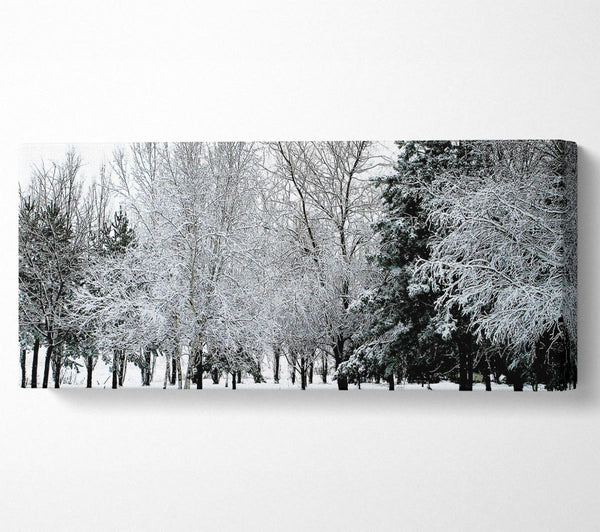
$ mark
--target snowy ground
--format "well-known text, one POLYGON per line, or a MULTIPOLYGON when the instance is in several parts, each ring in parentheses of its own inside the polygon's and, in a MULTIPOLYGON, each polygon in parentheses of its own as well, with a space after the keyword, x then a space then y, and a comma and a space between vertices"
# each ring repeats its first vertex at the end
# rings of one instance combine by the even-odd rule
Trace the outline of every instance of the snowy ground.
MULTIPOLYGON (((263 369, 263 375, 267 382, 258 384, 249 376, 244 377, 241 384, 237 384, 238 389, 267 390, 273 390, 300 389, 299 376, 294 386, 289 378, 289 372, 286 360, 282 356, 280 371, 280 384, 274 384, 272 370, 269 366, 263 369)), ((93 387, 111 389, 112 377, 109 365, 99 359, 93 373, 93 387)), ((86 384, 86 370, 82 367, 79 371, 69 368, 64 368, 61 386, 85 388, 86 384)), ((438 391, 458 391, 458 384, 446 381, 431 385, 431 390, 418 384, 406 384, 396 385, 396 391, 409 390, 438 391)), ((140 369, 133 363, 129 361, 123 388, 142 388, 140 369)), ((156 360, 155 370, 150 388, 163 388, 166 362, 165 357, 159 356, 156 360)), ((306 390, 332 390, 337 391, 337 384, 328 375, 328 383, 322 383, 321 377, 316 371, 313 378, 314 384, 309 384, 306 390)), ((222 376, 219 384, 215 385, 210 378, 203 379, 203 390, 231 390, 231 375, 222 376)), ((378 384, 370 383, 361 383, 361 390, 372 390, 389 391, 387 383, 378 384)), ((44 350, 40 349, 38 371, 38 387, 41 387, 43 372, 44 350)), ((512 386, 492 382, 492 391, 513 391, 512 386)), ((27 353, 27 378, 29 387, 31 375, 31 352, 27 353)), ((476 383, 472 386, 474 391, 485 391, 484 383, 476 383)), ((182 371, 184 376, 187 368, 187 356, 182 356, 182 371)), ((349 390, 358 390, 358 386, 349 384, 349 390)), ((52 375, 48 387, 54 387, 52 375)), ((524 391, 531 391, 531 386, 525 386, 524 391)), ((169 383, 168 388, 178 388, 171 386, 169 383)), ((194 389, 197 385, 191 384, 194 389)))

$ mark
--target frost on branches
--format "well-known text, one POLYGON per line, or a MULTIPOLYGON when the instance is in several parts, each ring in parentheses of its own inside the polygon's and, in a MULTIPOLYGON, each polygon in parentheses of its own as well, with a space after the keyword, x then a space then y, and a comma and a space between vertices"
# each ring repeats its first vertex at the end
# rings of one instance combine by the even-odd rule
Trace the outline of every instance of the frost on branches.
POLYGON ((480 343, 486 341, 509 352, 510 365, 526 367, 534 362, 540 351, 552 362, 556 358, 561 366, 553 386, 564 387, 575 383, 576 351, 576 310, 575 247, 574 232, 568 228, 574 223, 575 173, 575 146, 562 142, 474 142, 473 149, 485 162, 485 167, 466 172, 440 172, 429 184, 423 184, 426 208, 433 233, 428 243, 430 257, 421 259, 414 270, 415 293, 427 286, 439 296, 436 302, 437 309, 457 309, 468 318, 470 327, 480 343))
POLYGON ((576 147, 563 141, 385 142, 188 143, 112 145, 96 173, 75 149, 66 150, 63 161, 35 160, 28 180, 19 189, 19 328, 22 387, 72 386, 117 388, 134 386, 188 389, 249 388, 402 389, 568 389, 576 384, 576 147))

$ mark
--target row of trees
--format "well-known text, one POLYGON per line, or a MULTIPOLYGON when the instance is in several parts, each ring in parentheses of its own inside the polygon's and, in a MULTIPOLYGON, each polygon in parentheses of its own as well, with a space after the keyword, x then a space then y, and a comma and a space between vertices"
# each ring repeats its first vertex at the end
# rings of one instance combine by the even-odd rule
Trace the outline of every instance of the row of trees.
POLYGON ((280 142, 276 143, 217 143, 135 144, 115 151, 93 185, 80 178, 81 160, 73 150, 61 162, 35 168, 28 188, 20 191, 19 230, 19 317, 23 386, 27 384, 26 357, 32 353, 30 386, 37 387, 39 347, 46 347, 42 385, 59 387, 66 368, 86 369, 88 388, 98 359, 110 365, 113 389, 123 384, 129 364, 139 367, 142 386, 152 382, 157 356, 166 360, 163 387, 202 388, 204 377, 216 382, 229 374, 234 388, 244 373, 262 383, 264 364, 270 364, 275 382, 280 380, 280 357, 286 357, 292 381, 306 389, 317 367, 323 381, 333 377, 342 391, 351 383, 387 380, 391 389, 398 380, 429 383, 448 378, 460 382, 460 389, 471 389, 476 374, 481 374, 491 390, 491 379, 506 381, 521 390, 524 382, 561 390, 575 383, 576 318, 570 298, 576 290, 573 217, 574 157, 570 144, 542 142, 508 143, 400 143, 394 171, 380 144, 365 142, 280 142))

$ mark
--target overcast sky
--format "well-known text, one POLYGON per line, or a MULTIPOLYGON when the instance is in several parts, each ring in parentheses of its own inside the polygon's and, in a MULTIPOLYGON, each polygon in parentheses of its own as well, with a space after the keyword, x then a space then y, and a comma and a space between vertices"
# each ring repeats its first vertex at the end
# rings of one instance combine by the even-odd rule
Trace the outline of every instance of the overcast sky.
MULTIPOLYGON (((35 166, 39 166, 43 163, 47 165, 53 161, 60 162, 64 159, 65 153, 73 146, 81 156, 82 160, 81 178, 88 182, 94 181, 98 175, 98 170, 103 163, 110 163, 114 149, 124 144, 114 143, 48 143, 46 144, 24 144, 21 148, 19 166, 19 183, 25 187, 29 182, 32 170, 35 166)), ((380 141, 379 143, 382 154, 395 160, 396 154, 396 149, 393 141, 380 141)), ((379 173, 378 169, 373 173, 379 173)))

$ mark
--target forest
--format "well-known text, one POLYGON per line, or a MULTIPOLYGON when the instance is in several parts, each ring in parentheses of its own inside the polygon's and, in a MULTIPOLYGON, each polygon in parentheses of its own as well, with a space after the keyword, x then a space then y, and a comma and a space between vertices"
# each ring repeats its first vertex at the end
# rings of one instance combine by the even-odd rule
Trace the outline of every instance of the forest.
POLYGON ((165 389, 247 388, 420 389, 555 391, 575 388, 577 380, 577 272, 576 145, 567 141, 539 141, 255 142, 138 143, 112 146, 101 166, 91 170, 75 145, 58 160, 39 159, 19 186, 18 228, 19 270, 19 356, 22 388, 99 387, 161 387, 165 389))

